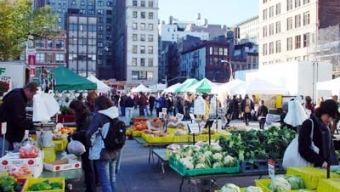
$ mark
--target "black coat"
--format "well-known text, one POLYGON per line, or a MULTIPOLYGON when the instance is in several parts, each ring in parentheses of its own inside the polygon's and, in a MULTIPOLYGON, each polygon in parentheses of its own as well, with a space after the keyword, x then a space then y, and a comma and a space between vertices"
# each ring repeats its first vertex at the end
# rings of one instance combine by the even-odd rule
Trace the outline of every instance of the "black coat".
POLYGON ((31 130, 33 129, 33 125, 32 121, 28 121, 26 118, 26 109, 28 102, 28 100, 22 88, 18 89, 15 89, 6 94, 3 100, 2 108, 2 112, 4 116, 4 121, 7 122, 7 126, 6 139, 7 140, 11 143, 16 142, 21 142, 24 136, 25 132, 25 130, 31 130))
POLYGON ((311 141, 310 136, 312 128, 312 122, 308 119, 304 121, 300 129, 298 139, 298 146, 299 152, 302 157, 309 162, 314 164, 317 167, 321 167, 324 162, 329 159, 329 165, 335 165, 339 164, 336 157, 333 143, 329 128, 321 121, 321 119, 315 116, 311 117, 314 125, 313 132, 313 139, 314 145, 319 148, 319 154, 315 153, 310 147, 311 145, 311 141))

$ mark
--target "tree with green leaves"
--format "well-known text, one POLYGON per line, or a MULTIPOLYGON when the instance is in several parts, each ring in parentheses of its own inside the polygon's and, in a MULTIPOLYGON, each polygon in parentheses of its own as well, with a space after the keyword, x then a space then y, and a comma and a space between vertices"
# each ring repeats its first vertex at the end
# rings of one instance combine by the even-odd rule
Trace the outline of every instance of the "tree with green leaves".
POLYGON ((52 9, 47 6, 42 7, 38 9, 34 10, 33 9, 31 0, 0 0, 0 57, 0 61, 5 61, 14 60, 18 58, 21 54, 24 48, 22 45, 23 43, 28 41, 29 35, 37 38, 44 38, 54 36, 58 34, 57 25, 57 17, 52 13, 52 9))

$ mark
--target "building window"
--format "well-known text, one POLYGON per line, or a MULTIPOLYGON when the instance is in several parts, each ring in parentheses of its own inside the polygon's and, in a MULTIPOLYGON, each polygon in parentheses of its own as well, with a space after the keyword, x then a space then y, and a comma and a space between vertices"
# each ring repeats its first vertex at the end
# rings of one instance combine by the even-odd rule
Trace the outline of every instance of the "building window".
POLYGON ((276 23, 276 34, 281 33, 281 22, 279 21, 277 22, 276 23))
POLYGON ((292 1, 294 0, 287 0, 287 11, 291 10, 293 7, 293 2, 292 1))
POLYGON ((38 48, 45 48, 45 41, 41 40, 36 40, 35 43, 35 47, 38 48))
POLYGON ((303 4, 306 4, 310 2, 310 0, 303 0, 303 4))
POLYGON ((132 53, 133 52, 135 54, 137 54, 137 45, 133 45, 132 53))
POLYGON ((269 27, 269 36, 274 34, 274 24, 270 24, 269 27))
POLYGON ((145 30, 145 23, 141 23, 140 26, 140 30, 145 30))
POLYGON ((266 20, 267 18, 267 9, 264 9, 263 12, 263 20, 266 20))
POLYGON ((140 61, 140 66, 145 66, 145 58, 141 58, 140 61))
POLYGON ((138 16, 138 12, 137 11, 133 11, 133 18, 137 18, 138 16))
POLYGON ((281 40, 277 40, 276 43, 276 53, 280 53, 281 51, 281 40))
POLYGON ((132 37, 133 41, 137 41, 137 34, 132 34, 132 37))
POLYGON ((301 35, 297 35, 296 37, 295 35, 295 49, 297 49, 301 48, 301 35))
POLYGON ((43 53, 37 53, 36 55, 36 59, 37 63, 44 63, 45 61, 45 54, 43 53))
POLYGON ((271 6, 269 9, 269 18, 273 17, 274 15, 274 6, 271 6))
POLYGON ((147 80, 153 80, 153 72, 151 71, 147 71, 147 80))
POLYGON ((310 13, 309 12, 305 12, 304 14, 303 12, 303 26, 309 25, 310 23, 310 13))
POLYGON ((62 40, 56 40, 55 45, 56 43, 56 49, 63 49, 64 47, 64 41, 62 40))
POLYGON ((145 7, 145 1, 141 1, 141 7, 145 7))
POLYGON ((295 8, 300 7, 301 3, 301 0, 295 0, 295 8))
POLYGON ((292 25, 292 17, 288 18, 287 19, 287 31, 291 30, 293 26, 292 25))
POLYGON ((148 54, 153 54, 153 46, 148 46, 148 54))
POLYGON ((104 14, 104 10, 102 9, 98 9, 97 12, 97 14, 101 15, 104 14))
POLYGON ((55 55, 56 59, 56 63, 64 63, 65 58, 64 60, 64 54, 57 54, 55 55))
POLYGON ((303 56, 303 60, 306 61, 310 60, 309 59, 309 57, 310 56, 307 55, 303 56))
POLYGON ((263 54, 264 56, 267 55, 267 44, 263 44, 263 54))
POLYGON ((299 14, 300 15, 296 15, 295 18, 295 28, 297 28, 301 26, 301 15, 299 14))
POLYGON ((310 33, 307 33, 303 34, 303 47, 309 47, 310 43, 310 33))
POLYGON ((288 51, 292 50, 293 46, 293 44, 292 37, 288 37, 290 38, 287 38, 287 51, 288 51))
POLYGON ((263 37, 267 37, 267 26, 264 26, 263 29, 263 37))
POLYGON ((53 41, 52 40, 48 40, 47 43, 47 48, 51 48, 49 49, 53 48, 53 41))
POLYGON ((46 62, 48 63, 52 63, 53 61, 53 57, 51 53, 48 53, 46 57, 46 62))
POLYGON ((153 12, 149 12, 148 15, 148 19, 153 19, 154 17, 153 12))
POLYGON ((103 1, 98 1, 97 4, 97 6, 104 6, 104 5, 103 1))
POLYGON ((153 67, 153 58, 148 58, 148 67, 153 67))
POLYGON ((148 7, 153 8, 154 6, 154 2, 151 0, 149 0, 148 3, 148 7))
POLYGON ((137 58, 132 58, 132 66, 137 66, 137 58))
POLYGON ((133 23, 132 25, 132 29, 137 30, 137 23, 133 23))
POLYGON ((145 41, 145 34, 141 34, 140 37, 140 41, 145 41))
POLYGON ((145 12, 141 12, 141 19, 145 19, 146 17, 146 13, 145 12))
POLYGON ((153 35, 148 35, 148 42, 153 42, 153 35))
POLYGON ((274 42, 270 42, 269 45, 269 54, 273 54, 274 52, 274 42))
POLYGON ((145 46, 140 46, 140 52, 141 54, 145 54, 145 46))
POLYGON ((263 0, 263 4, 267 3, 267 0, 263 0))
POLYGON ((148 29, 149 31, 153 31, 153 24, 148 24, 148 29))
POLYGON ((281 3, 277 3, 279 4, 276 4, 276 15, 280 15, 281 13, 281 3))
POLYGON ((133 6, 137 6, 137 0, 133 0, 133 6))
POLYGON ((76 5, 76 1, 74 0, 72 0, 71 3, 71 5, 76 5))

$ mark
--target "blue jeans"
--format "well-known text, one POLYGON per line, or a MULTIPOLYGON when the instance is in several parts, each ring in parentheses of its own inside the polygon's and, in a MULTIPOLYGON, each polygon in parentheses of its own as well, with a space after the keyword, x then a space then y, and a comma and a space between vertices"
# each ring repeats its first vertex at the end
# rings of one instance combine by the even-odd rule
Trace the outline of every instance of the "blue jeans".
POLYGON ((101 184, 102 192, 116 192, 116 172, 115 174, 116 168, 116 159, 112 160, 94 160, 94 163, 97 169, 97 171, 99 178, 101 184))

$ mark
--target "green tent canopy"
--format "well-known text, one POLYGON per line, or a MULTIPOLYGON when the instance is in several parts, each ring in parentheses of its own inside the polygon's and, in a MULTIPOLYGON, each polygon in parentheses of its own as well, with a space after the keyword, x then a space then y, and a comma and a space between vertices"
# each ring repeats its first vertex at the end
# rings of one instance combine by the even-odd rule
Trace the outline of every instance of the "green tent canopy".
POLYGON ((214 83, 209 80, 205 78, 200 81, 194 84, 189 87, 187 87, 186 92, 203 93, 210 93, 212 88, 216 86, 214 83))
POLYGON ((61 66, 50 71, 53 75, 53 77, 56 81, 56 85, 55 89, 58 91, 71 90, 93 90, 97 89, 97 84, 81 76, 65 67, 61 66))
POLYGON ((180 86, 178 86, 174 91, 175 93, 184 92, 187 90, 185 89, 192 85, 198 82, 198 80, 194 78, 190 79, 185 80, 180 86))

